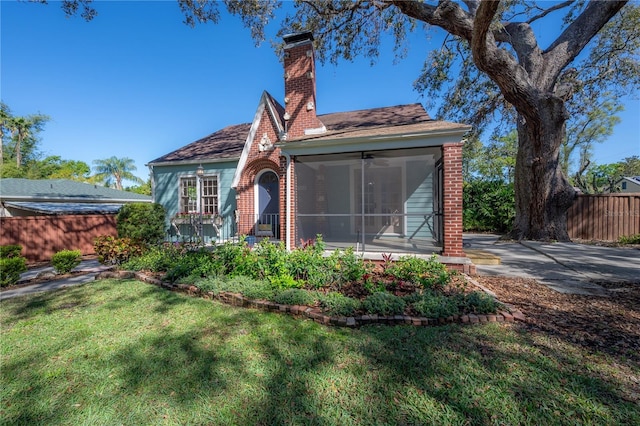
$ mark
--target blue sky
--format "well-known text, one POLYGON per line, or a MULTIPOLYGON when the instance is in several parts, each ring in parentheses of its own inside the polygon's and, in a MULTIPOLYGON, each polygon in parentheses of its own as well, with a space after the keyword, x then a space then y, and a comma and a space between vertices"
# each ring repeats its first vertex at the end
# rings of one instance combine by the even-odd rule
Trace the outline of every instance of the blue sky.
MULTIPOLYGON (((148 177, 147 162, 228 125, 251 122, 262 91, 267 90, 278 99, 283 98, 283 76, 282 67, 268 40, 257 47, 237 17, 224 16, 220 23, 188 27, 182 23, 183 18, 176 1, 97 1, 98 16, 90 23, 78 18, 66 18, 57 1, 46 5, 0 0, 1 43, 0 60, 0 95, 16 116, 40 112, 52 118, 41 135, 41 149, 45 155, 58 155, 67 160, 80 160, 92 165, 93 160, 114 156, 134 158, 137 168, 136 174, 144 179, 148 177)), ((395 64, 390 44, 381 50, 381 57, 373 67, 367 58, 317 67, 318 113, 325 113, 421 102, 420 94, 413 90, 412 84, 419 74, 427 51, 439 45, 437 35, 430 40, 421 33, 412 37, 409 56, 395 64)), ((622 120, 609 140, 595 147, 595 163, 611 163, 632 155, 640 155, 640 100, 626 98, 622 120)), ((268 37, 275 37, 278 20, 268 28, 268 37)))

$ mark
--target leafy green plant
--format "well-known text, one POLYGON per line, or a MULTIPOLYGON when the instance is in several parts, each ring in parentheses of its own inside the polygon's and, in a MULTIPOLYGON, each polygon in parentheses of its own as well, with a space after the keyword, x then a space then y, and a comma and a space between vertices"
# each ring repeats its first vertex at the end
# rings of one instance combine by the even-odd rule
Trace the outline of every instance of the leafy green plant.
POLYGON ((402 281, 411 282, 425 289, 437 289, 442 288, 450 282, 451 276, 445 265, 437 261, 435 255, 428 259, 424 259, 413 256, 403 256, 386 268, 386 274, 396 280, 402 282, 402 281))
POLYGON ((402 298, 387 292, 377 292, 365 298, 362 305, 365 311, 372 314, 389 315, 402 314, 406 306, 406 302, 402 298))
POLYGON ((287 260, 288 268, 293 277, 297 280, 313 288, 319 288, 329 286, 337 280, 338 276, 336 268, 336 257, 333 256, 325 257, 324 252, 325 245, 320 234, 315 240, 306 243, 289 253, 287 260))
POLYGON ((429 318, 445 318, 457 314, 459 310, 455 301, 451 298, 444 295, 431 292, 425 292, 417 301, 413 301, 412 308, 421 316, 429 318))
POLYGON ((249 299, 260 300, 260 299, 267 300, 272 300, 278 293, 277 289, 274 289, 270 282, 266 280, 260 280, 244 276, 236 276, 228 280, 228 289, 227 291, 240 293, 249 299))
POLYGON ((19 256, 17 257, 0 258, 0 287, 10 286, 15 284, 19 281, 21 273, 27 271, 26 262, 26 258, 19 256))
POLYGON ((131 203, 123 205, 116 216, 116 226, 119 238, 129 238, 133 240, 141 241, 147 244, 156 244, 164 239, 165 227, 165 218, 166 212, 162 205, 155 203, 131 203))
POLYGON ((215 276, 213 277, 201 278, 193 283, 194 285, 204 292, 211 292, 216 295, 223 291, 229 291, 230 286, 227 282, 224 277, 220 276, 215 276))
POLYGON ((4 245, 0 246, 0 258, 9 258, 16 257, 20 256, 21 253, 23 248, 21 245, 4 245))
POLYGON ((285 290, 274 297, 274 301, 277 303, 289 305, 312 305, 317 299, 317 293, 305 290, 299 289, 289 289, 285 290))
POLYGON ((53 255, 51 261, 54 268, 57 273, 64 274, 71 272, 74 268, 80 264, 82 257, 80 250, 63 250, 58 252, 53 255))
POLYGON ((500 305, 493 297, 486 293, 474 291, 470 293, 465 294, 460 304, 460 308, 465 312, 484 314, 495 313, 500 305))
POLYGON ((331 256, 335 256, 337 269, 339 273, 339 277, 341 282, 359 281, 368 273, 372 270, 373 266, 371 263, 367 263, 359 256, 355 253, 353 247, 347 247, 344 251, 336 250, 331 256))
POLYGON ((506 233, 511 230, 515 216, 515 195, 513 183, 506 183, 501 180, 491 180, 473 179, 464 183, 463 190, 463 230, 468 231, 474 231, 506 233))
POLYGON ((349 316, 355 314, 361 307, 361 303, 359 300, 344 296, 343 294, 336 292, 330 292, 326 294, 320 294, 319 297, 320 306, 331 315, 342 316, 349 316))
POLYGON ((98 259, 101 263, 106 264, 119 265, 134 257, 141 256, 145 251, 145 247, 138 242, 128 238, 116 238, 112 236, 99 236, 94 239, 94 252, 98 255, 98 259))
POLYGON ((240 242, 236 243, 229 241, 217 246, 213 253, 214 262, 219 266, 223 274, 231 277, 236 276, 249 276, 253 278, 260 278, 261 275, 257 267, 256 256, 243 237, 240 242))
POLYGON ((621 236, 618 241, 621 244, 640 244, 640 234, 636 234, 636 235, 625 236, 621 236))

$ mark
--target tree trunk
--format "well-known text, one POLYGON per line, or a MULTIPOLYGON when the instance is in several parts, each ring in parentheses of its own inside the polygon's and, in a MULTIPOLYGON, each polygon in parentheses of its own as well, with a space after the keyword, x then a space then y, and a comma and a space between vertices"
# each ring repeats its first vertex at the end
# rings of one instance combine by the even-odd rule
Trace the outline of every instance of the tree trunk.
POLYGON ((563 174, 559 160, 560 147, 565 133, 566 111, 563 104, 559 99, 550 96, 540 100, 534 119, 530 113, 528 120, 520 115, 518 122, 518 131, 519 145, 515 178, 516 210, 516 219, 511 237, 518 240, 522 239, 548 241, 569 241, 566 213, 577 197, 577 193, 563 174))

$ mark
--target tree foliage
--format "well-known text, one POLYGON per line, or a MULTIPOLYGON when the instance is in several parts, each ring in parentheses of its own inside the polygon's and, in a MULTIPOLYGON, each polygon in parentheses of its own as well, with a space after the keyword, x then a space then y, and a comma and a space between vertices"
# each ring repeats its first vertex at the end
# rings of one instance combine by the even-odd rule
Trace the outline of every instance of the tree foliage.
POLYGON ((621 188, 621 182, 623 177, 629 177, 640 176, 640 156, 630 156, 616 163, 608 164, 593 165, 585 169, 580 175, 576 174, 574 178, 575 184, 583 193, 590 194, 611 193, 620 192, 621 188))
POLYGON ((166 212, 162 205, 155 203, 130 203, 123 206, 119 211, 116 217, 116 225, 119 238, 128 238, 148 244, 155 244, 164 239, 165 225, 165 218, 166 212))
POLYGON ((135 165, 134 160, 127 157, 118 158, 118 157, 113 156, 106 159, 93 160, 94 166, 95 178, 103 182, 108 186, 115 185, 115 189, 122 190, 123 188, 122 182, 126 180, 141 184, 145 183, 138 177, 131 173, 137 169, 135 165))

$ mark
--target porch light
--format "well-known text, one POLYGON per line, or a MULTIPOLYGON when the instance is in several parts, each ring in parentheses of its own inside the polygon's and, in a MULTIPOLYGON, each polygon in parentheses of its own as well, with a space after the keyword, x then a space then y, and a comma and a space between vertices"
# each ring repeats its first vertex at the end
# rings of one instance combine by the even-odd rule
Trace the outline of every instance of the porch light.
POLYGON ((196 174, 198 178, 202 178, 204 174, 204 169, 202 165, 200 164, 196 170, 196 174))

